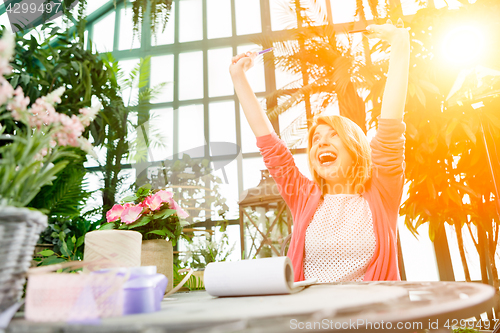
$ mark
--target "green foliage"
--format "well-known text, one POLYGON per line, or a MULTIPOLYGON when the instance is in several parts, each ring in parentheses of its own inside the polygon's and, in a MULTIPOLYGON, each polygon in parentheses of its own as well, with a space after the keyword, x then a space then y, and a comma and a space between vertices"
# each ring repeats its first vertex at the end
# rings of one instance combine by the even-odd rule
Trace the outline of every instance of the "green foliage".
POLYGON ((208 235, 202 236, 197 240, 193 240, 192 244, 188 245, 188 250, 182 260, 185 264, 194 269, 205 268, 208 263, 215 262, 219 262, 226 261, 228 257, 234 249, 236 243, 233 243, 231 247, 229 244, 229 236, 224 232, 219 242, 213 239, 208 235))
MULTIPOLYGON (((0 140, 3 144, 0 148, 0 195, 0 204, 24 207, 34 198, 43 186, 49 184, 56 179, 56 175, 69 163, 69 158, 76 156, 71 151, 63 147, 58 147, 54 148, 53 152, 43 157, 39 156, 40 151, 45 148, 50 146, 51 136, 36 130, 32 131, 28 129, 23 129, 15 126, 15 135, 4 134, 5 127, 0 127, 0 140)), ((0 119, 6 116, 0 112, 0 119)))
MULTIPOLYGON (((490 144, 500 139, 500 121, 497 112, 500 101, 493 96, 482 98, 491 92, 500 90, 500 77, 484 76, 477 69, 470 72, 461 88, 447 100, 449 91, 462 68, 443 63, 442 58, 430 56, 431 49, 436 48, 438 43, 449 28, 450 21, 470 19, 472 8, 476 16, 482 13, 487 17, 495 7, 490 7, 486 2, 479 4, 466 6, 457 11, 450 11, 446 8, 437 10, 428 8, 417 13, 412 25, 412 56, 411 61, 414 65, 410 73, 409 91, 406 108, 405 122, 407 123, 406 164, 406 178, 410 182, 408 199, 402 207, 401 214, 406 215, 406 225, 412 232, 417 233, 417 228, 424 223, 429 222, 429 236, 433 241, 438 230, 443 223, 449 223, 461 228, 467 222, 486 228, 486 232, 494 235, 494 224, 499 222, 496 216, 494 202, 491 196, 494 192, 481 130, 481 120, 487 133, 493 140, 490 144), (480 100, 484 101, 484 107, 476 110, 471 105, 480 100), (473 82, 483 81, 481 88, 473 82), (495 221, 493 225, 485 221, 495 221), (484 172, 477 172, 484 167, 484 172)), ((490 240, 496 243, 496 235, 490 240)), ((500 8, 496 6, 497 13, 500 13, 500 8)), ((496 25, 496 21, 489 23, 496 25)))
POLYGON ((74 151, 75 159, 70 163, 59 173, 57 178, 52 185, 44 187, 30 203, 30 206, 39 209, 49 216, 49 224, 51 220, 59 217, 72 218, 78 217, 85 202, 90 196, 92 192, 84 190, 84 179, 86 171, 82 164, 77 162, 83 158, 83 152, 74 151))
POLYGON ((42 254, 47 258, 43 261, 43 265, 47 265, 53 262, 57 258, 69 261, 74 260, 83 260, 84 238, 86 233, 97 229, 100 223, 91 222, 89 218, 90 212, 82 217, 76 217, 69 219, 63 219, 51 220, 47 229, 43 231, 40 237, 39 243, 52 244, 54 245, 53 253, 48 255, 42 254))
POLYGON ((474 329, 468 328, 455 328, 457 329, 453 329, 453 333, 480 333, 480 331, 474 329))
MULTIPOLYGON (((108 142, 114 143, 113 138, 126 136, 126 116, 127 111, 120 96, 120 89, 114 72, 100 56, 90 50, 85 50, 83 44, 84 39, 83 34, 85 23, 81 8, 76 27, 76 35, 69 30, 62 31, 52 23, 43 25, 41 29, 52 28, 40 44, 34 36, 27 38, 17 35, 16 56, 12 62, 13 72, 9 79, 13 87, 20 86, 25 92, 31 102, 60 86, 70 87, 62 97, 62 103, 58 106, 57 111, 68 115, 79 114, 80 109, 91 105, 92 96, 96 96, 104 108, 83 136, 88 137, 90 131, 94 140, 94 145, 101 146, 108 142)), ((68 174, 60 175, 58 181, 54 182, 54 186, 44 188, 42 192, 47 192, 30 205, 44 210, 59 209, 70 201, 56 203, 51 200, 47 201, 48 207, 43 206, 43 199, 49 197, 50 193, 59 194, 59 198, 63 198, 64 194, 70 194, 74 200, 69 211, 63 212, 66 216, 70 213, 74 215, 79 208, 75 206, 85 201, 86 195, 83 191, 77 193, 81 186, 78 182, 78 178, 82 173, 75 172, 71 178, 66 178, 68 174), (72 181, 67 184, 66 180, 72 181)), ((106 189, 105 194, 113 195, 116 190, 114 166, 113 161, 120 158, 127 150, 126 144, 122 144, 118 153, 110 151, 104 174, 106 189)), ((67 167, 72 170, 79 170, 83 167, 84 158, 75 158, 67 167)), ((104 202, 114 202, 114 196, 111 201, 104 198, 104 202)), ((83 1, 80 6, 85 6, 83 1)))
POLYGON ((297 138, 287 143, 291 149, 307 135, 307 127, 311 125, 313 116, 325 110, 328 106, 338 102, 341 115, 348 117, 360 126, 366 133, 366 121, 365 104, 360 94, 362 90, 370 87, 376 80, 378 66, 374 66, 370 63, 366 63, 360 59, 359 50, 354 47, 352 39, 349 35, 347 44, 338 40, 333 25, 327 24, 326 15, 322 14, 316 1, 300 2, 300 7, 296 7, 297 2, 292 0, 283 16, 293 22, 299 22, 299 27, 290 38, 284 40, 280 37, 276 38, 265 37, 254 40, 265 48, 273 45, 273 58, 275 67, 298 78, 268 96, 268 100, 274 101, 268 108, 267 114, 272 119, 300 104, 305 106, 307 122, 297 118, 293 125, 287 129, 290 133, 281 132, 282 136, 297 138), (306 12, 319 14, 313 15, 305 14, 306 12))
MULTIPOLYGON (((149 28, 155 37, 159 27, 161 26, 161 30, 163 33, 169 18, 173 0, 132 0, 132 6, 133 16, 132 16, 134 36, 140 37, 140 31, 142 27, 142 23, 148 13, 149 15, 148 20, 150 25, 149 28)), ((114 0, 115 6, 121 0, 114 0)), ((126 5, 128 1, 123 1, 126 5)))
MULTIPOLYGON (((205 288, 202 278, 198 277, 193 274, 184 285, 183 288, 186 288, 191 291, 196 290, 204 290, 205 288)), ((187 268, 184 263, 180 262, 174 262, 173 267, 174 275, 174 279, 173 283, 175 287, 176 286, 180 283, 187 273, 179 273, 178 271, 184 268, 187 268)))

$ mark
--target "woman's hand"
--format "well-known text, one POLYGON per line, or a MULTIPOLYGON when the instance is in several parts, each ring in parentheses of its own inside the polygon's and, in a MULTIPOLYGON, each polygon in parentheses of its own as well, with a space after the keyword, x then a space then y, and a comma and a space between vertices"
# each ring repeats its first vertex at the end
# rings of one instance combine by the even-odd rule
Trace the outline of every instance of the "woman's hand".
POLYGON ((366 28, 368 32, 364 34, 369 38, 378 38, 387 41, 390 45, 394 45, 396 43, 405 42, 409 42, 409 34, 408 30, 404 28, 404 23, 400 17, 394 26, 391 20, 387 20, 386 24, 378 25, 374 24, 370 25, 366 28))
POLYGON ((255 58, 258 56, 257 52, 247 52, 238 55, 232 58, 232 62, 229 68, 229 69, 231 76, 232 76, 245 73, 248 70, 253 67, 255 58))

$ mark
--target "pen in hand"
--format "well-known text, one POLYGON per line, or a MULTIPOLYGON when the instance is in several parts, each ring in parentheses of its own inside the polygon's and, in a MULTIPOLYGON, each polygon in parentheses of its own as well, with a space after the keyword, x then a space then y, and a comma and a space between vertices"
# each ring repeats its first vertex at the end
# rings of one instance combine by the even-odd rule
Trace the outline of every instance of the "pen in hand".
POLYGON ((273 50, 272 46, 271 48, 266 49, 259 52, 258 53, 259 55, 269 52, 273 50))

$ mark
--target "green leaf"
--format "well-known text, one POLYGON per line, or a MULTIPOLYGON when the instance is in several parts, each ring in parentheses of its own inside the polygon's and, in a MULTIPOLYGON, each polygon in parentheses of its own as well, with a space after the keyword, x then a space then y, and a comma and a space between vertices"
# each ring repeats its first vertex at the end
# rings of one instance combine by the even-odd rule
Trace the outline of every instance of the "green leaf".
POLYGON ((41 266, 44 266, 56 264, 67 261, 66 259, 57 257, 55 256, 51 256, 45 259, 41 262, 41 266))
POLYGON ((47 249, 39 252, 38 253, 38 254, 43 256, 45 257, 49 257, 53 255, 54 253, 54 251, 47 249))
POLYGON ((76 248, 80 247, 84 242, 85 236, 80 236, 77 241, 75 247, 76 248))
POLYGON ((165 209, 164 211, 160 211, 160 212, 156 213, 151 217, 154 219, 164 219, 172 215, 172 214, 176 213, 176 210, 172 209, 165 209))
POLYGON ((64 231, 61 231, 59 234, 59 239, 62 241, 64 241, 66 237, 66 233, 65 235, 64 231))
POLYGON ((138 199, 138 197, 134 195, 132 196, 128 196, 122 199, 121 201, 124 202, 132 202, 138 199))
POLYGON ((439 89, 437 86, 430 82, 425 80, 420 80, 418 81, 421 87, 430 92, 436 94, 440 95, 439 89))
POLYGON ((427 181, 426 183, 428 190, 428 191, 431 196, 431 197, 433 200, 436 199, 437 194, 436 190, 432 181, 427 181))
POLYGON ((148 195, 151 188, 151 184, 146 184, 142 186, 137 190, 137 196, 139 197, 146 196, 148 195))
POLYGON ((70 249, 69 251, 67 244, 63 241, 62 243, 61 250, 62 255, 66 257, 70 257, 71 255, 70 249))
POLYGON ((98 230, 110 230, 115 229, 115 223, 113 222, 109 222, 111 223, 106 223, 100 226, 98 230))
POLYGON ((484 115, 489 118, 489 119, 494 126, 500 129, 500 118, 490 113, 486 112, 484 112, 484 115))
POLYGON ((454 189, 449 187, 445 189, 448 193, 451 200, 456 204, 461 207, 462 205, 462 200, 459 194, 456 189, 454 189))
POLYGON ((418 99, 421 104, 425 107, 426 103, 426 97, 424 93, 420 87, 419 86, 415 86, 415 91, 418 99))
POLYGON ((156 234, 164 237, 166 236, 166 232, 163 230, 154 230, 147 233, 148 234, 156 234))
POLYGON ((476 136, 471 129, 466 123, 462 122, 461 124, 466 134, 475 145, 476 143, 476 136))
POLYGON ((451 142, 451 138, 454 130, 458 124, 459 122, 457 118, 453 118, 452 120, 447 127, 447 128, 445 132, 445 140, 448 148, 451 142))
POLYGON ((128 229, 131 229, 143 226, 148 224, 151 220, 152 219, 148 216, 144 216, 142 217, 133 223, 132 224, 128 224, 128 229))

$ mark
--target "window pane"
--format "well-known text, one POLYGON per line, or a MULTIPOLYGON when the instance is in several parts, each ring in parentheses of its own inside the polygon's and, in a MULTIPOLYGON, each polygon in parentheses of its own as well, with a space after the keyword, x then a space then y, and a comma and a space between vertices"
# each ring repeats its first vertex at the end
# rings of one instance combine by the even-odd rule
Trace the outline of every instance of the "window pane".
POLYGON ((130 5, 126 6, 128 7, 120 9, 120 20, 119 43, 119 50, 125 50, 137 48, 140 48, 140 43, 139 39, 140 35, 140 28, 135 37, 133 34, 133 25, 132 18, 133 14, 132 9, 130 5))
MULTIPOLYGON (((137 140, 137 129, 138 117, 137 112, 133 111, 129 112, 127 120, 128 120, 127 126, 127 130, 128 130, 126 139, 129 144, 129 153, 128 157, 122 159, 122 164, 132 163, 131 164, 137 163, 136 158, 139 158, 136 155, 137 150, 136 146, 137 140)), ((134 167, 138 167, 135 164, 134 167)), ((141 173, 142 170, 138 172, 141 173)))
MULTIPOLYGON (((88 40, 88 30, 85 30, 84 33, 84 50, 87 50, 88 40)), ((0 24, 1 26, 1 21, 0 24)))
POLYGON ((173 108, 166 108, 164 109, 157 109, 151 110, 148 131, 149 146, 148 161, 163 161, 167 159, 171 159, 173 155, 173 108))
POLYGON ((189 154, 192 158, 204 156, 204 149, 200 148, 205 146, 204 127, 204 118, 203 105, 190 105, 179 108, 179 153, 192 149, 189 154))
MULTIPOLYGON (((226 101, 224 102, 220 102, 210 103, 209 108, 209 118, 210 142, 223 142, 236 144, 235 108, 235 104, 234 101, 226 101)), ((211 156, 217 156, 235 154, 237 153, 237 146, 229 145, 222 148, 215 149, 211 148, 211 156)))
MULTIPOLYGON (((128 88, 121 84, 121 92, 122 96, 125 106, 133 106, 137 104, 138 100, 138 90, 136 87, 128 88)), ((129 60, 125 60, 119 61, 119 66, 122 71, 123 75, 123 79, 129 79, 130 74, 135 66, 139 63, 139 59, 133 59, 129 60)))
POLYGON ((230 0, 207 0, 207 35, 208 39, 213 38, 229 37, 232 35, 231 14, 231 5, 230 0))
POLYGON ((331 2, 332 19, 334 24, 339 23, 351 22, 354 21, 356 8, 356 1, 350 1, 346 2, 345 0, 330 0, 331 2))
MULTIPOLYGON (((249 70, 246 74, 249 82, 254 92, 265 92, 265 86, 264 65, 262 56, 257 56, 254 67, 249 70)), ((237 47, 237 53, 240 54, 249 51, 260 51, 261 47, 252 43, 251 45, 242 45, 237 47)))
POLYGON ((95 209, 103 206, 102 191, 98 190, 104 188, 104 180, 102 172, 87 172, 84 177, 83 186, 82 186, 84 191, 92 193, 89 199, 86 200, 82 213, 91 211, 95 209))
POLYGON ((156 98, 151 98, 153 103, 169 102, 173 101, 173 81, 174 59, 174 55, 164 55, 166 56, 151 57, 151 70, 150 87, 153 88, 158 85, 164 83, 165 84, 161 91, 156 98))
MULTIPOLYGON (((89 167, 95 167, 106 164, 106 148, 103 146, 98 147, 94 146, 93 150, 96 154, 98 158, 97 159, 91 155, 87 155, 87 161, 84 162, 84 167, 88 168, 89 167)), ((92 144, 94 141, 92 140, 94 140, 91 134, 89 140, 92 144)))
POLYGON ((311 174, 310 171, 308 164, 308 159, 306 154, 297 154, 293 156, 294 158, 295 164, 298 168, 301 173, 305 176, 311 180, 312 180, 311 174))
POLYGON ((199 40, 203 39, 202 22, 202 0, 179 0, 180 10, 179 42, 185 42, 199 40))
POLYGON ((95 45, 95 49, 100 53, 113 51, 114 35, 115 15, 114 11, 96 23, 93 27, 93 42, 95 45))
POLYGON ((435 254, 432 243, 427 235, 429 226, 427 223, 418 227, 418 239, 413 235, 404 224, 404 217, 399 217, 398 222, 398 227, 401 244, 401 248, 405 266, 405 270, 407 281, 439 281, 439 275, 437 267, 435 254))
POLYGON ((201 51, 196 52, 184 53, 179 54, 179 99, 182 100, 194 99, 203 97, 203 55, 201 51))
POLYGON ((233 86, 229 72, 229 66, 232 56, 232 48, 224 48, 222 49, 218 49, 208 50, 208 55, 209 95, 210 97, 230 95, 234 94, 233 86))
POLYGON ((135 183, 136 179, 136 169, 132 168, 128 169, 122 169, 119 173, 119 178, 123 179, 118 185, 117 187, 116 198, 117 201, 122 199, 126 197, 126 196, 135 195, 135 191, 130 187, 135 183))
POLYGON ((85 8, 87 15, 88 15, 92 14, 95 10, 99 8, 105 4, 111 1, 111 0, 106 1, 100 0, 87 0, 87 4, 85 8))
MULTIPOLYGON (((217 161, 216 160, 212 166, 215 170, 211 174, 220 178, 222 182, 221 184, 217 184, 219 188, 218 191, 221 196, 226 199, 226 204, 228 205, 229 209, 226 215, 226 219, 237 219, 239 215, 238 211, 239 209, 238 200, 239 196, 238 189, 237 160, 235 159, 231 160, 217 161)), ((215 204, 212 204, 212 220, 220 220, 222 219, 215 208, 215 204)))
MULTIPOLYGON (((275 71, 276 89, 280 89, 292 83, 294 84, 291 86, 295 88, 301 85, 302 85, 302 75, 298 73, 292 73, 288 71, 285 71, 278 67, 277 66, 275 71)), ((287 87, 287 88, 291 88, 292 87, 287 87)))
MULTIPOLYGON (((298 104, 290 108, 285 112, 279 115, 278 117, 279 121, 279 125, 280 131, 282 131, 301 115, 305 112, 305 104, 303 101, 298 104)), ((283 97, 278 100, 278 104, 281 104, 289 98, 283 97)))
MULTIPOLYGON (((241 105, 240 106, 240 118, 241 138, 241 142, 242 146, 241 148, 243 153, 254 152, 260 152, 256 144, 256 138, 248 123, 241 105)), ((265 99, 259 99, 260 103, 265 111, 265 105, 266 104, 265 99)))
POLYGON ((257 33, 261 32, 260 2, 260 0, 235 0, 236 24, 236 31, 238 35, 257 33))
POLYGON ((261 170, 265 170, 266 168, 264 161, 262 157, 255 158, 247 158, 243 159, 242 167, 243 177, 243 190, 255 187, 260 183, 261 177, 261 170))
POLYGON ((151 35, 151 42, 153 46, 169 44, 173 44, 175 35, 175 2, 172 2, 172 5, 168 21, 163 32, 162 31, 163 25, 160 25, 158 31, 156 31, 156 35, 151 35))

